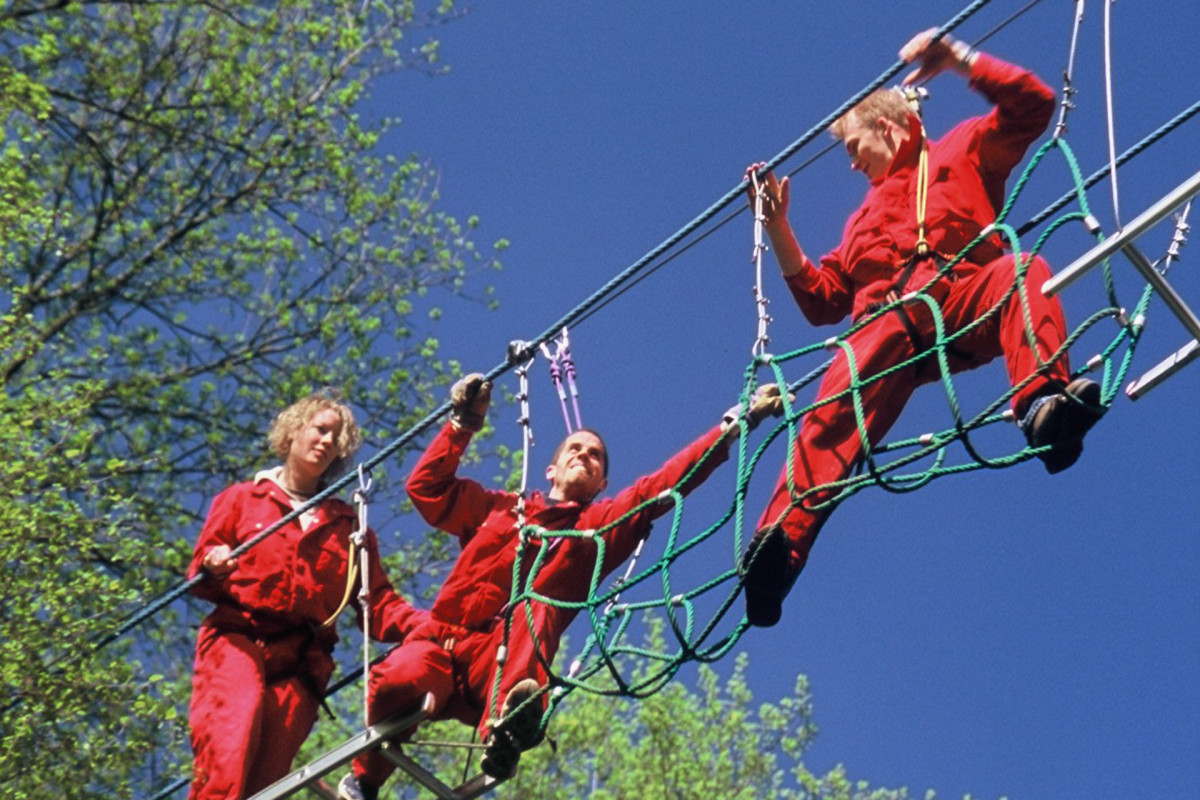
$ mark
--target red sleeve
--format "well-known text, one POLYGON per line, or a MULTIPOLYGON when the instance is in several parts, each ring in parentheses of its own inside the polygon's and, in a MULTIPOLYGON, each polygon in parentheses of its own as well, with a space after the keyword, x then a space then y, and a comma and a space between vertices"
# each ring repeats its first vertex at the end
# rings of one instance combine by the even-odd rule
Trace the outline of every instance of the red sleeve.
MULTIPOLYGON (((627 513, 647 501, 678 485, 681 493, 686 495, 709 477, 714 470, 728 458, 729 447, 717 444, 723 435, 722 427, 718 425, 693 442, 666 462, 659 470, 640 479, 611 499, 591 506, 580 521, 590 528, 598 528, 627 513), (686 483, 679 485, 694 467, 686 483)), ((663 502, 649 504, 605 533, 606 551, 602 572, 607 575, 630 556, 640 540, 648 533, 651 522, 675 506, 669 499, 663 502)))
POLYGON ((1056 104, 1054 91, 1032 72, 981 52, 971 67, 970 85, 995 106, 990 113, 978 120, 977 138, 981 168, 1004 180, 1023 158, 1028 147, 1044 133, 1050 123, 1056 104))
POLYGON ((459 429, 447 422, 427 448, 407 481, 406 490, 415 507, 428 524, 459 537, 463 544, 470 540, 478 526, 483 523, 494 503, 506 497, 506 493, 487 489, 475 481, 457 477, 457 470, 463 454, 471 438, 471 432, 459 429))
POLYGON ((816 268, 806 257, 801 271, 785 278, 788 288, 804 316, 813 325, 833 324, 841 321, 851 312, 853 300, 851 285, 838 253, 834 251, 822 257, 820 269, 816 268))
POLYGON ((401 642, 429 613, 415 608, 409 602, 398 595, 382 567, 376 535, 373 530, 368 530, 367 545, 369 564, 369 599, 370 605, 369 630, 371 638, 383 642, 401 642))
POLYGON ((214 498, 202 530, 197 540, 188 570, 189 580, 203 573, 204 578, 190 589, 193 594, 203 599, 215 602, 229 597, 224 576, 215 576, 202 570, 202 562, 212 548, 224 544, 233 549, 240 543, 236 540, 237 522, 240 516, 241 505, 236 487, 229 487, 214 498))

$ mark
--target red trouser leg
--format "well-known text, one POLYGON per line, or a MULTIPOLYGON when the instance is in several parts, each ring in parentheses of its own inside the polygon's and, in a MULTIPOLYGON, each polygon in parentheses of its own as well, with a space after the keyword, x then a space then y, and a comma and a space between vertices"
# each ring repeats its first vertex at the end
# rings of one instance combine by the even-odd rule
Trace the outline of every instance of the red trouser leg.
MULTIPOLYGON (((546 686, 548 677, 545 665, 553 662, 561 634, 569 625, 577 612, 536 602, 529 605, 532 614, 526 614, 527 604, 522 602, 514 610, 507 646, 507 657, 493 698, 497 665, 495 657, 496 648, 504 642, 503 625, 497 625, 492 631, 489 644, 481 645, 482 652, 472 660, 468 673, 468 681, 474 695, 484 700, 484 710, 477 729, 482 742, 490 734, 492 715, 498 715, 509 692, 515 684, 527 678, 534 678, 540 686, 546 686), (532 630, 537 634, 536 644, 530 629, 532 616, 532 630)), ((542 708, 546 706, 547 697, 544 693, 541 697, 542 708)))
MULTIPOLYGON (((1061 305, 1057 298, 1046 298, 1040 288, 1051 274, 1046 262, 1038 256, 1030 259, 1023 282, 1029 307, 1030 327, 1026 326, 1021 297, 1015 292, 1005 298, 1013 284, 1016 264, 1013 255, 1006 255, 988 264, 975 273, 950 284, 948 295, 942 303, 942 311, 948 330, 955 331, 964 327, 999 303, 1004 303, 998 311, 955 343, 955 349, 971 355, 974 359, 968 366, 976 366, 1003 354, 1011 385, 1016 385, 1036 372, 1041 364, 1047 363, 1066 339, 1066 327, 1061 305)), ((1032 400, 1046 391, 1047 385, 1065 386, 1070 376, 1069 360, 1064 352, 1047 370, 1014 396, 1012 406, 1019 420, 1032 400)))
POLYGON ((245 635, 224 633, 204 625, 199 632, 190 709, 191 737, 195 757, 193 782, 189 796, 191 800, 239 800, 284 776, 316 719, 318 701, 294 678, 266 684, 263 656, 260 647, 245 635))
MULTIPOLYGON (((803 419, 796 439, 791 480, 786 464, 758 528, 779 521, 792 546, 791 569, 793 575, 803 569, 818 532, 830 509, 810 510, 812 506, 829 498, 826 492, 811 494, 793 507, 793 493, 798 497, 810 490, 845 478, 863 456, 863 446, 855 415, 853 398, 848 393, 813 409, 803 419)), ((914 352, 910 336, 897 315, 889 314, 849 337, 848 342, 853 351, 858 383, 910 357, 914 352)), ((865 428, 870 442, 877 443, 890 429, 917 385, 916 366, 910 366, 860 387, 865 428)), ((837 396, 854 382, 847 353, 839 350, 818 391, 818 402, 837 396)))
MULTIPOLYGON (((1058 299, 1044 297, 1040 287, 1051 276, 1047 265, 1040 257, 1031 259, 1023 280, 1031 324, 1027 328, 1020 294, 1005 295, 1014 284, 1015 259, 1007 255, 950 284, 941 306, 946 331, 960 331, 999 304, 999 310, 954 343, 954 350, 967 356, 967 361, 950 360, 954 370, 973 368, 1003 354, 1012 386, 1038 371, 1065 341, 1066 325, 1058 299)), ((819 491, 799 507, 791 508, 792 496, 846 477, 862 457, 863 445, 854 414, 853 399, 848 395, 811 411, 804 420, 796 441, 791 491, 786 467, 758 527, 780 520, 793 549, 791 565, 794 575, 802 569, 829 508, 814 512, 804 508, 829 497, 819 491)), ((911 356, 914 351, 909 334, 897 314, 888 314, 849 338, 861 381, 911 356)), ((917 384, 937 378, 935 371, 918 377, 916 368, 907 368, 861 388, 864 421, 870 443, 878 443, 891 427, 917 384)), ((1013 397, 1013 408, 1019 419, 1033 398, 1046 391, 1048 385, 1066 385, 1071 370, 1065 353, 1013 397)), ((832 398, 851 384, 849 358, 841 351, 823 381, 817 399, 832 398)), ((935 341, 931 316, 918 305, 910 309, 910 316, 927 345, 935 341)))
MULTIPOLYGON (((397 648, 371 670, 369 684, 369 717, 372 725, 400 713, 410 713, 417 710, 426 693, 433 693, 435 700, 434 718, 440 718, 454 692, 452 654, 436 642, 424 640, 409 641, 397 648)), ((353 770, 359 780, 372 786, 381 787, 396 767, 377 750, 358 755, 354 761, 353 770)))
POLYGON ((263 789, 290 773, 296 755, 314 726, 319 712, 319 702, 299 677, 293 676, 267 684, 263 700, 259 746, 247 774, 246 787, 247 797, 263 789))

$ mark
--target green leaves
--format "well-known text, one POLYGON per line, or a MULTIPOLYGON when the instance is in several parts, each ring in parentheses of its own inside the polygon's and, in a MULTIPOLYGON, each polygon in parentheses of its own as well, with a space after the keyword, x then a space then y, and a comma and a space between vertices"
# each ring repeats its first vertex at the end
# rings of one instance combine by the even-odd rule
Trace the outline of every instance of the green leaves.
MULTIPOLYGON (((0 551, 7 581, 0 591, 0 709, 0 777, 5 797, 42 796, 50 784, 64 797, 143 796, 187 771, 185 709, 199 603, 177 602, 121 641, 93 653, 86 644, 180 578, 202 518, 214 494, 269 462, 264 434, 274 414, 304 392, 326 384, 344 387, 372 443, 386 441, 440 403, 447 380, 438 361, 436 293, 464 291, 475 273, 496 263, 477 252, 457 220, 437 210, 436 171, 420 156, 392 160, 373 151, 387 120, 365 122, 356 105, 390 71, 434 62, 437 50, 421 28, 455 16, 451 5, 421 11, 412 3, 293 0, 265 3, 236 0, 215 5, 178 2, 68 5, 39 12, 24 3, 0 9, 0 113, 6 138, 0 150, 0 393, 1 428, 0 551)), ((404 562, 435 576, 446 553, 412 547, 404 562)), ((378 516, 401 503, 396 485, 381 475, 378 516)), ((384 549, 402 549, 393 532, 384 549)))

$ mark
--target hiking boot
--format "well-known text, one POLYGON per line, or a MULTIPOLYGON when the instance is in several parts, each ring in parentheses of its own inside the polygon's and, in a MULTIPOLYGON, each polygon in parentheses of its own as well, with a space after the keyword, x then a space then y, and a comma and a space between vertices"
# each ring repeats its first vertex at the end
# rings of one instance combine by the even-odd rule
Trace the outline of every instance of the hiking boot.
POLYGON ((769 627, 775 625, 781 617, 783 601, 795 580, 790 568, 790 548, 785 534, 778 522, 757 530, 752 538, 742 559, 743 585, 745 596, 747 618, 751 625, 758 627, 769 627))
POLYGON ((1035 448, 1049 447, 1050 449, 1038 454, 1048 473, 1053 474, 1063 471, 1075 463, 1083 451, 1083 437, 1107 410, 1101 404, 1101 387, 1095 382, 1081 377, 1072 381, 1061 391, 1036 398, 1030 405, 1021 424, 1029 445, 1035 448))
POLYGON ((506 780, 514 775, 520 759, 520 752, 513 738, 506 730, 492 730, 485 742, 485 750, 480 762, 481 770, 487 775, 497 780, 506 780))
POLYGON ((345 775, 338 784, 337 791, 338 800, 378 800, 379 788, 365 784, 361 784, 352 772, 345 775))
POLYGON ((491 777, 501 780, 512 777, 520 758, 520 753, 536 745, 541 739, 540 733, 543 711, 540 703, 534 699, 541 687, 533 678, 526 678, 516 684, 509 692, 502 707, 499 721, 494 725, 486 743, 485 751, 481 763, 481 769, 491 777))

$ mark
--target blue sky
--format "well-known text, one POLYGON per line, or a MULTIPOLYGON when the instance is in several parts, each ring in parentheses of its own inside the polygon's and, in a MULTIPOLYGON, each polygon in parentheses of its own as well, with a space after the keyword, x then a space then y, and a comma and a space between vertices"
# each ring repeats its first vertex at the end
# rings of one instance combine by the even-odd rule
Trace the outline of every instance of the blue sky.
MULTIPOLYGON (((1087 443, 1082 461, 1061 476, 1047 476, 1038 462, 944 479, 912 494, 863 491, 834 512, 776 627, 744 636, 756 699, 773 700, 789 692, 798 671, 810 676, 821 733, 807 763, 820 772, 844 762, 851 778, 952 798, 1193 797, 1200 793, 1200 601, 1195 408, 1200 389, 1200 365, 1193 365, 1136 403, 1121 396, 1087 443)), ((386 146, 427 156, 440 171, 444 210, 482 218, 478 241, 511 240, 495 282, 500 310, 453 301, 436 329, 446 356, 483 371, 502 361, 507 341, 532 338, 735 186, 748 162, 770 159, 894 62, 898 48, 915 32, 947 21, 963 7, 955 0, 720 3, 571 3, 519 0, 474 4, 466 18, 436 30, 452 72, 434 80, 407 72, 380 82, 368 107, 403 117, 386 146)), ((750 217, 746 213, 571 331, 586 423, 605 431, 613 461, 613 488, 651 469, 713 422, 736 399, 755 334, 750 217)), ((1194 102, 1200 70, 1200 5, 1152 0, 1113 7, 1115 131, 1120 152, 1194 102)), ((838 150, 793 177, 791 221, 812 255, 831 249, 866 187, 838 150)), ((1087 175, 1107 162, 1103 72, 1103 3, 1087 3, 1075 78, 1077 93, 1067 136, 1087 175)), ((990 39, 982 48, 1031 68, 1060 90, 1076 4, 1045 1, 990 39)), ((1127 222, 1197 170, 1195 119, 1119 171, 1120 220, 1127 222)), ((826 338, 835 328, 812 329, 795 308, 768 256, 766 291, 772 302, 772 350, 781 351, 826 338)), ((935 138, 961 117, 986 109, 961 79, 946 74, 931 83, 926 125, 935 138)), ((1156 300, 1130 377, 1139 375, 1188 341, 1183 329, 1156 300)), ((535 480, 563 429, 544 367, 534 370, 535 480)), ((1023 222, 1070 188, 1060 168, 1033 180, 1013 217, 1023 222)), ((964 403, 978 408, 1005 388, 1003 366, 995 363, 962 379, 964 403)), ((943 425, 933 387, 917 392, 896 431, 901 435, 943 425)), ((972 42, 1022 6, 1017 0, 994 0, 955 34, 972 42)), ((1200 257, 1194 243, 1170 277, 1185 299, 1200 308, 1200 257)), ((1063 296, 1069 324, 1078 323, 1101 303, 1096 275, 1063 296)), ((1093 211, 1109 234, 1116 228, 1111 186, 1105 181, 1090 192, 1093 211)), ((1088 245, 1077 230, 1045 251, 1053 267, 1062 268, 1088 245)), ((1114 260, 1121 297, 1131 306, 1141 285, 1126 260, 1114 260)), ((1170 240, 1169 221, 1140 240, 1151 259, 1161 256, 1170 240)), ((1083 362, 1116 332, 1110 322, 1074 353, 1083 362)), ((776 449, 755 496, 770 488, 784 452, 776 449)), ((993 437, 998 448, 1018 449, 1020 434, 1012 428, 993 437)), ((501 413, 499 435, 517 447, 520 430, 501 413)), ((780 169, 787 172, 829 140, 823 136, 780 169)), ((407 473, 415 455, 394 468, 407 473)))

